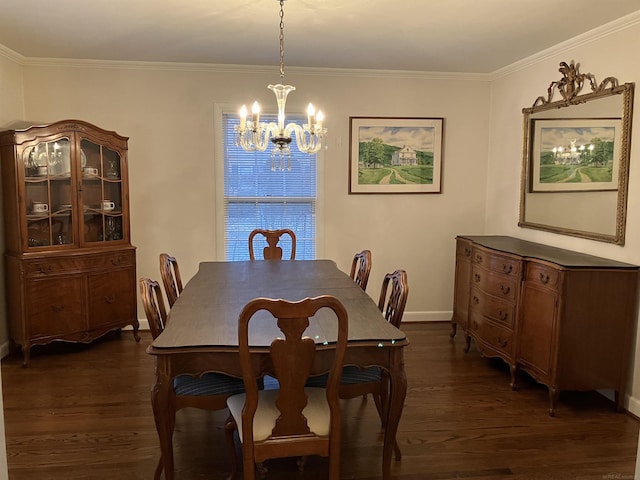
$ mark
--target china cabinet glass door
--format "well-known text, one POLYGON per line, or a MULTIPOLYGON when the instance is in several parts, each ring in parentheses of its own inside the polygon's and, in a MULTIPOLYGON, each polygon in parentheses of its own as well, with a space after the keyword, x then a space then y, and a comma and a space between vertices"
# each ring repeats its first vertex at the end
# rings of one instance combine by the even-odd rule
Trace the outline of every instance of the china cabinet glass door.
POLYGON ((23 157, 25 188, 26 230, 27 248, 33 248, 57 245, 74 244, 74 216, 73 207, 75 196, 72 181, 70 149, 71 143, 69 138, 64 137, 52 141, 36 143, 23 149, 23 157))
POLYGON ((83 216, 82 238, 84 243, 107 242, 123 240, 123 200, 121 156, 119 152, 102 145, 97 144, 87 139, 81 139, 80 144, 81 168, 81 205, 83 216))

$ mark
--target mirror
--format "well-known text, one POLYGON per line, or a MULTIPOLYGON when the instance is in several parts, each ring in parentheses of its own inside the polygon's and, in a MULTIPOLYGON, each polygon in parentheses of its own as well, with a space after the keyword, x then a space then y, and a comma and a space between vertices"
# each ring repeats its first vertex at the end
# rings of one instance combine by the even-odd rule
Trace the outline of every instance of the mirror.
POLYGON ((598 84, 592 74, 579 73, 579 64, 561 62, 559 70, 563 77, 551 83, 547 90, 547 95, 538 97, 531 108, 523 108, 524 120, 524 133, 519 226, 617 244, 624 245, 633 95, 634 83, 619 84, 615 77, 608 77, 598 84), (556 90, 563 99, 552 102, 556 90), (580 95, 584 87, 590 87, 590 91, 580 95))

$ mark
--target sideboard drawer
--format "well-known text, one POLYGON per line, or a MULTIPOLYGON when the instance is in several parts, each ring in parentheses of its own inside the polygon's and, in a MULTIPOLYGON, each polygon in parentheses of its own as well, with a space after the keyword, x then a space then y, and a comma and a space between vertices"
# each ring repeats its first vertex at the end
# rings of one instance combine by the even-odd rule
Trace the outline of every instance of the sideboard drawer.
POLYGON ((539 285, 555 289, 557 289, 561 271, 546 265, 534 263, 529 263, 527 266, 526 277, 526 281, 539 285))
POLYGON ((503 301, 495 297, 486 294, 478 288, 472 287, 470 305, 471 309, 479 314, 487 317, 508 327, 513 328, 515 317, 515 306, 513 302, 503 301))
POLYGON ((510 301, 515 302, 518 283, 518 279, 508 276, 494 273, 474 265, 472 273, 472 286, 475 286, 488 293, 510 301))
POLYGON ((485 268, 494 272, 506 275, 518 276, 521 269, 521 262, 519 259, 511 257, 505 255, 501 255, 478 248, 475 248, 473 252, 473 262, 484 267, 485 268))

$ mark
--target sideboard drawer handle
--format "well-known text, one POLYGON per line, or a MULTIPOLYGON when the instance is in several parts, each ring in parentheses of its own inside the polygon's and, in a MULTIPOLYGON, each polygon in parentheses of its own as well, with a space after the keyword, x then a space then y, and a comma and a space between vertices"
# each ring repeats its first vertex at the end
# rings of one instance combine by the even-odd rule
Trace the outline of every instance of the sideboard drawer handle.
POLYGON ((53 304, 52 303, 51 308, 55 313, 59 313, 63 311, 65 307, 64 304, 53 304))
POLYGON ((480 301, 478 297, 477 296, 473 296, 473 301, 474 305, 479 305, 480 301))
POLYGON ((467 257, 470 257, 472 252, 472 249, 469 247, 465 247, 464 251, 464 255, 467 257))
POLYGON ((508 342, 507 340, 503 340, 499 337, 496 337, 496 343, 499 347, 504 348, 507 346, 508 342))
POLYGON ((500 290, 504 295, 508 295, 510 292, 510 287, 502 284, 500 284, 500 290))
POLYGON ((540 282, 545 285, 549 282, 550 278, 549 275, 545 274, 542 271, 540 274, 540 282))
POLYGON ((105 295, 104 299, 107 304, 113 304, 115 301, 115 296, 111 294, 112 295, 105 295))
POLYGON ((505 321, 508 319, 509 315, 507 312, 499 311, 498 314, 499 319, 503 321, 505 321))
POLYGON ((478 283, 481 281, 481 277, 480 275, 476 273, 474 276, 474 280, 477 284, 478 283))
POLYGON ((503 273, 508 274, 512 273, 513 269, 513 265, 511 265, 503 264, 503 269, 502 267, 503 273))

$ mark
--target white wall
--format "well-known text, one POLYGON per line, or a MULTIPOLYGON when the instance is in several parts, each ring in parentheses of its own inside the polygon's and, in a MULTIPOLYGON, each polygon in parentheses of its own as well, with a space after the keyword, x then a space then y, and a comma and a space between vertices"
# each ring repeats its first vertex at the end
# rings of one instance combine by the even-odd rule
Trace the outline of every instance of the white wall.
MULTIPOLYGON (((635 264, 640 264, 640 195, 640 129, 637 87, 640 83, 640 64, 637 60, 637 52, 640 47, 640 21, 636 20, 607 35, 597 37, 592 41, 578 42, 578 46, 541 53, 537 57, 513 66, 492 82, 492 90, 487 193, 487 212, 486 232, 511 235, 529 240, 635 264), (517 227, 523 135, 522 107, 530 107, 538 96, 544 95, 551 82, 561 78, 558 68, 561 61, 580 63, 580 72, 594 74, 598 82, 609 76, 615 76, 620 83, 635 82, 635 117, 632 127, 631 154, 626 236, 626 244, 622 247, 615 245, 517 227)), ((630 387, 626 392, 630 397, 628 407, 633 414, 640 415, 640 375, 637 333, 633 333, 636 339, 634 350, 635 359, 632 367, 630 387)))
MULTIPOLYGON (((452 301, 454 238, 457 233, 482 233, 485 214, 486 157, 488 138, 489 82, 482 76, 439 78, 434 75, 362 74, 355 72, 320 73, 297 70, 285 78, 298 89, 289 95, 289 108, 302 112, 310 99, 326 113, 330 139, 324 167, 324 247, 319 256, 336 260, 341 268, 348 271, 354 253, 368 247, 374 255, 369 293, 376 298, 384 273, 405 267, 411 288, 406 317, 450 319, 452 301), (416 195, 348 195, 349 116, 445 117, 445 132, 442 194, 416 195)), ((129 155, 131 194, 132 242, 138 247, 138 276, 158 277, 158 253, 168 251, 179 259, 184 278, 194 274, 200 261, 214 259, 216 252, 214 221, 214 104, 239 105, 258 99, 262 105, 275 107, 275 98, 265 85, 278 80, 277 72, 255 74, 248 71, 225 72, 208 68, 140 68, 134 65, 80 66, 39 64, 25 67, 26 119, 49 122, 67 118, 83 119, 131 138, 129 155)))

